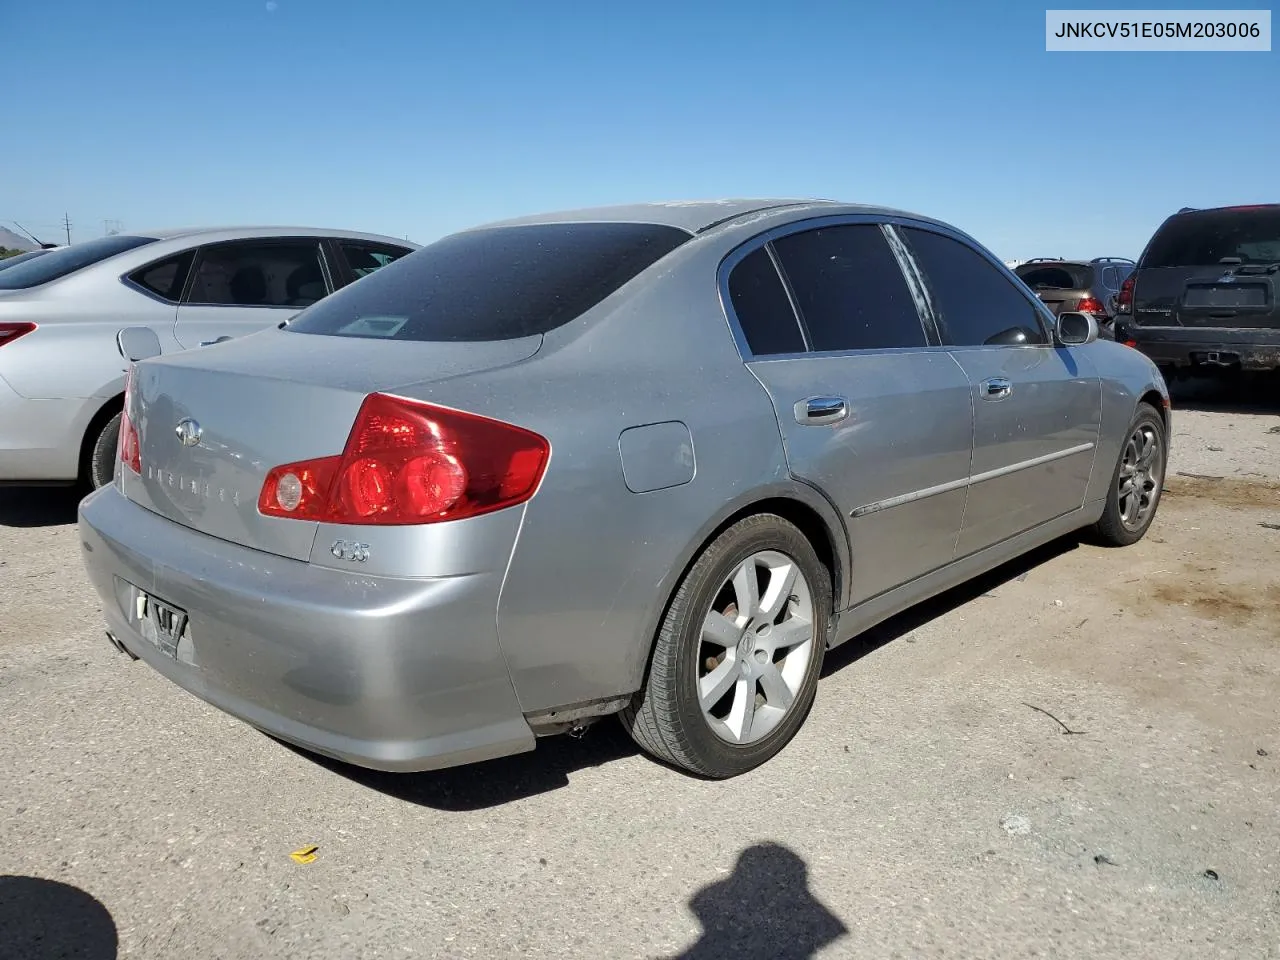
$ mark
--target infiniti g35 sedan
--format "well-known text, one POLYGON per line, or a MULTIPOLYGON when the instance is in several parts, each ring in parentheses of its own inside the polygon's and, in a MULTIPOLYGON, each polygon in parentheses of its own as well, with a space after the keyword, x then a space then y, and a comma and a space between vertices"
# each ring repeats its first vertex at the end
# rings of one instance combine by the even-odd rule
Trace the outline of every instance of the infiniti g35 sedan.
POLYGON ((576 730, 614 713, 651 755, 705 777, 732 777, 768 761, 795 736, 813 705, 825 652, 885 618, 1049 540, 1086 528, 1107 545, 1134 544, 1150 526, 1163 488, 1170 415, 1165 381, 1142 354, 1099 339, 1091 316, 1052 312, 976 241, 942 222, 902 212, 826 201, 730 201, 625 206, 531 217, 467 230, 430 244, 308 308, 285 326, 174 356, 133 357, 113 481, 81 502, 79 525, 88 571, 102 599, 111 643, 215 706, 303 749, 368 767, 412 772, 531 750, 540 736, 576 730))
POLYGON ((0 270, 0 482, 79 482, 95 488, 111 481, 121 416, 125 370, 116 346, 117 331, 128 326, 149 326, 166 354, 274 326, 335 290, 414 250, 417 245, 385 236, 308 228, 247 227, 157 231, 134 235, 113 235, 54 249, 0 270))

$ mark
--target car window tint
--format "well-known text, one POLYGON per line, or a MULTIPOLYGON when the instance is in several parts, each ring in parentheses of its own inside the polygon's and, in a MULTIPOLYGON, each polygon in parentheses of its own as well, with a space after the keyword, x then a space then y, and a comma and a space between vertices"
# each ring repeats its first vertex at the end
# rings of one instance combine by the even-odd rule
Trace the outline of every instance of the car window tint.
POLYGON ((687 231, 664 225, 620 222, 581 222, 516 225, 472 230, 446 237, 394 262, 329 297, 285 327, 298 333, 435 342, 469 342, 505 340, 546 333, 580 316, 693 236, 687 231))
POLYGON ((168 301, 176 302, 180 299, 193 255, 190 250, 141 268, 130 275, 132 281, 157 296, 168 301))
POLYGON ((56 280, 121 253, 155 242, 155 238, 119 235, 111 236, 80 242, 54 250, 0 272, 0 289, 26 289, 56 280))
POLYGON ((197 304, 273 307, 305 307, 323 298, 327 291, 321 264, 319 243, 313 239, 285 242, 246 241, 212 245, 202 249, 187 302, 197 304))
POLYGON ((1238 258, 1245 263, 1267 263, 1280 262, 1280 206, 1199 211, 1178 215, 1165 222, 1157 231, 1142 262, 1143 268, 1217 265, 1225 258, 1238 258))
POLYGON ((819 228, 785 236, 773 244, 792 288, 814 351, 911 347, 924 347, 927 342, 922 323, 900 268, 879 226, 870 223, 819 228))
POLYGON ((951 343, 962 346, 1018 343, 1045 344, 1047 340, 1033 304, 992 264, 969 245, 937 233, 916 228, 904 228, 901 232, 906 236, 930 286, 935 306, 951 343))
POLYGON ((1015 272, 1025 284, 1033 289, 1081 289, 1087 287, 1087 275, 1082 267, 1071 265, 1062 265, 1027 267, 1018 267, 1015 272))
POLYGON ((339 240, 339 246, 348 265, 358 279, 368 275, 413 251, 408 248, 363 241, 339 240))
POLYGON ((797 319, 781 279, 766 248, 761 246, 737 264, 729 274, 728 289, 733 309, 752 355, 759 356, 805 352, 805 345, 797 319))

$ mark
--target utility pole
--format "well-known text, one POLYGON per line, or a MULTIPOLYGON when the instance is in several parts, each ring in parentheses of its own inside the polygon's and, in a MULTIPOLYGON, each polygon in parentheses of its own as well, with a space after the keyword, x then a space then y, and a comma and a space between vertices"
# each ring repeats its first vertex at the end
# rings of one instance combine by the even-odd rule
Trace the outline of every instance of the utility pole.
POLYGON ((69 213, 64 213, 64 226, 66 234, 66 239, 67 245, 71 245, 71 222, 69 219, 69 213))

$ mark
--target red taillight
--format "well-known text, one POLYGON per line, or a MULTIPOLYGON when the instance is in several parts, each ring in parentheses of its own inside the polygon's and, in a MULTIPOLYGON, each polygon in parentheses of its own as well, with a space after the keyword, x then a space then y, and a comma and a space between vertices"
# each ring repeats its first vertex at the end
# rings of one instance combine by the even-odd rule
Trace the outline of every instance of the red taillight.
POLYGON ((257 505, 263 515, 350 524, 406 525, 461 519, 519 504, 533 495, 542 478, 550 452, 548 441, 534 433, 499 421, 425 403, 379 394, 366 396, 341 455, 281 465, 268 472, 257 505))
POLYGON ((1098 314, 1104 314, 1105 311, 1101 302, 1092 296, 1082 298, 1078 302, 1076 308, 1078 312, 1098 314))
POLYGON ((1123 282, 1117 297, 1117 303, 1118 313, 1125 314, 1131 313, 1135 282, 1135 277, 1130 274, 1123 282))
POLYGON ((21 337, 34 331, 37 327, 36 323, 26 322, 5 322, 0 324, 0 347, 8 344, 21 337))
POLYGON ((138 435, 129 415, 132 393, 132 388, 134 371, 131 365, 126 378, 124 404, 118 436, 118 459, 136 474, 141 474, 140 444, 138 435))

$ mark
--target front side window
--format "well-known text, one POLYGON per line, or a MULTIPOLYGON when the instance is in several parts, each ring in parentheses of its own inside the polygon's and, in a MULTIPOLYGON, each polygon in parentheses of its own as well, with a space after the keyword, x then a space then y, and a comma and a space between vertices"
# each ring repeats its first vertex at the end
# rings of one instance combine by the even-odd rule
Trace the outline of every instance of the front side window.
POLYGON ((339 240, 338 243, 346 262, 357 279, 361 278, 412 252, 412 249, 373 242, 350 240, 339 240))
POLYGON ((898 263, 878 224, 856 224, 817 228, 786 236, 774 241, 774 247, 788 279, 814 351, 834 351, 920 347, 928 344, 917 308, 898 263))
POLYGON ((251 307, 306 307, 323 298, 328 292, 323 272, 319 242, 312 240, 290 241, 241 241, 211 245, 203 248, 198 257, 187 303, 195 305, 229 305, 251 307))
POLYGON ((901 229, 928 282, 941 323, 950 342, 956 346, 1046 344, 1048 340, 1031 301, 988 260, 967 244, 931 231, 908 227, 901 229))
POLYGON ((124 252, 155 242, 155 238, 135 236, 113 235, 52 250, 0 272, 0 289, 27 289, 59 279, 124 252))
POLYGON ((740 261, 729 274, 728 288, 732 306, 751 353, 756 357, 805 352, 805 345, 797 319, 781 279, 766 247, 760 247, 740 261))
POLYGON ((470 342, 507 340, 547 333, 583 314, 693 236, 685 230, 663 225, 623 222, 583 222, 518 225, 472 230, 446 237, 395 261, 335 293, 284 328, 295 333, 432 342, 470 342))

